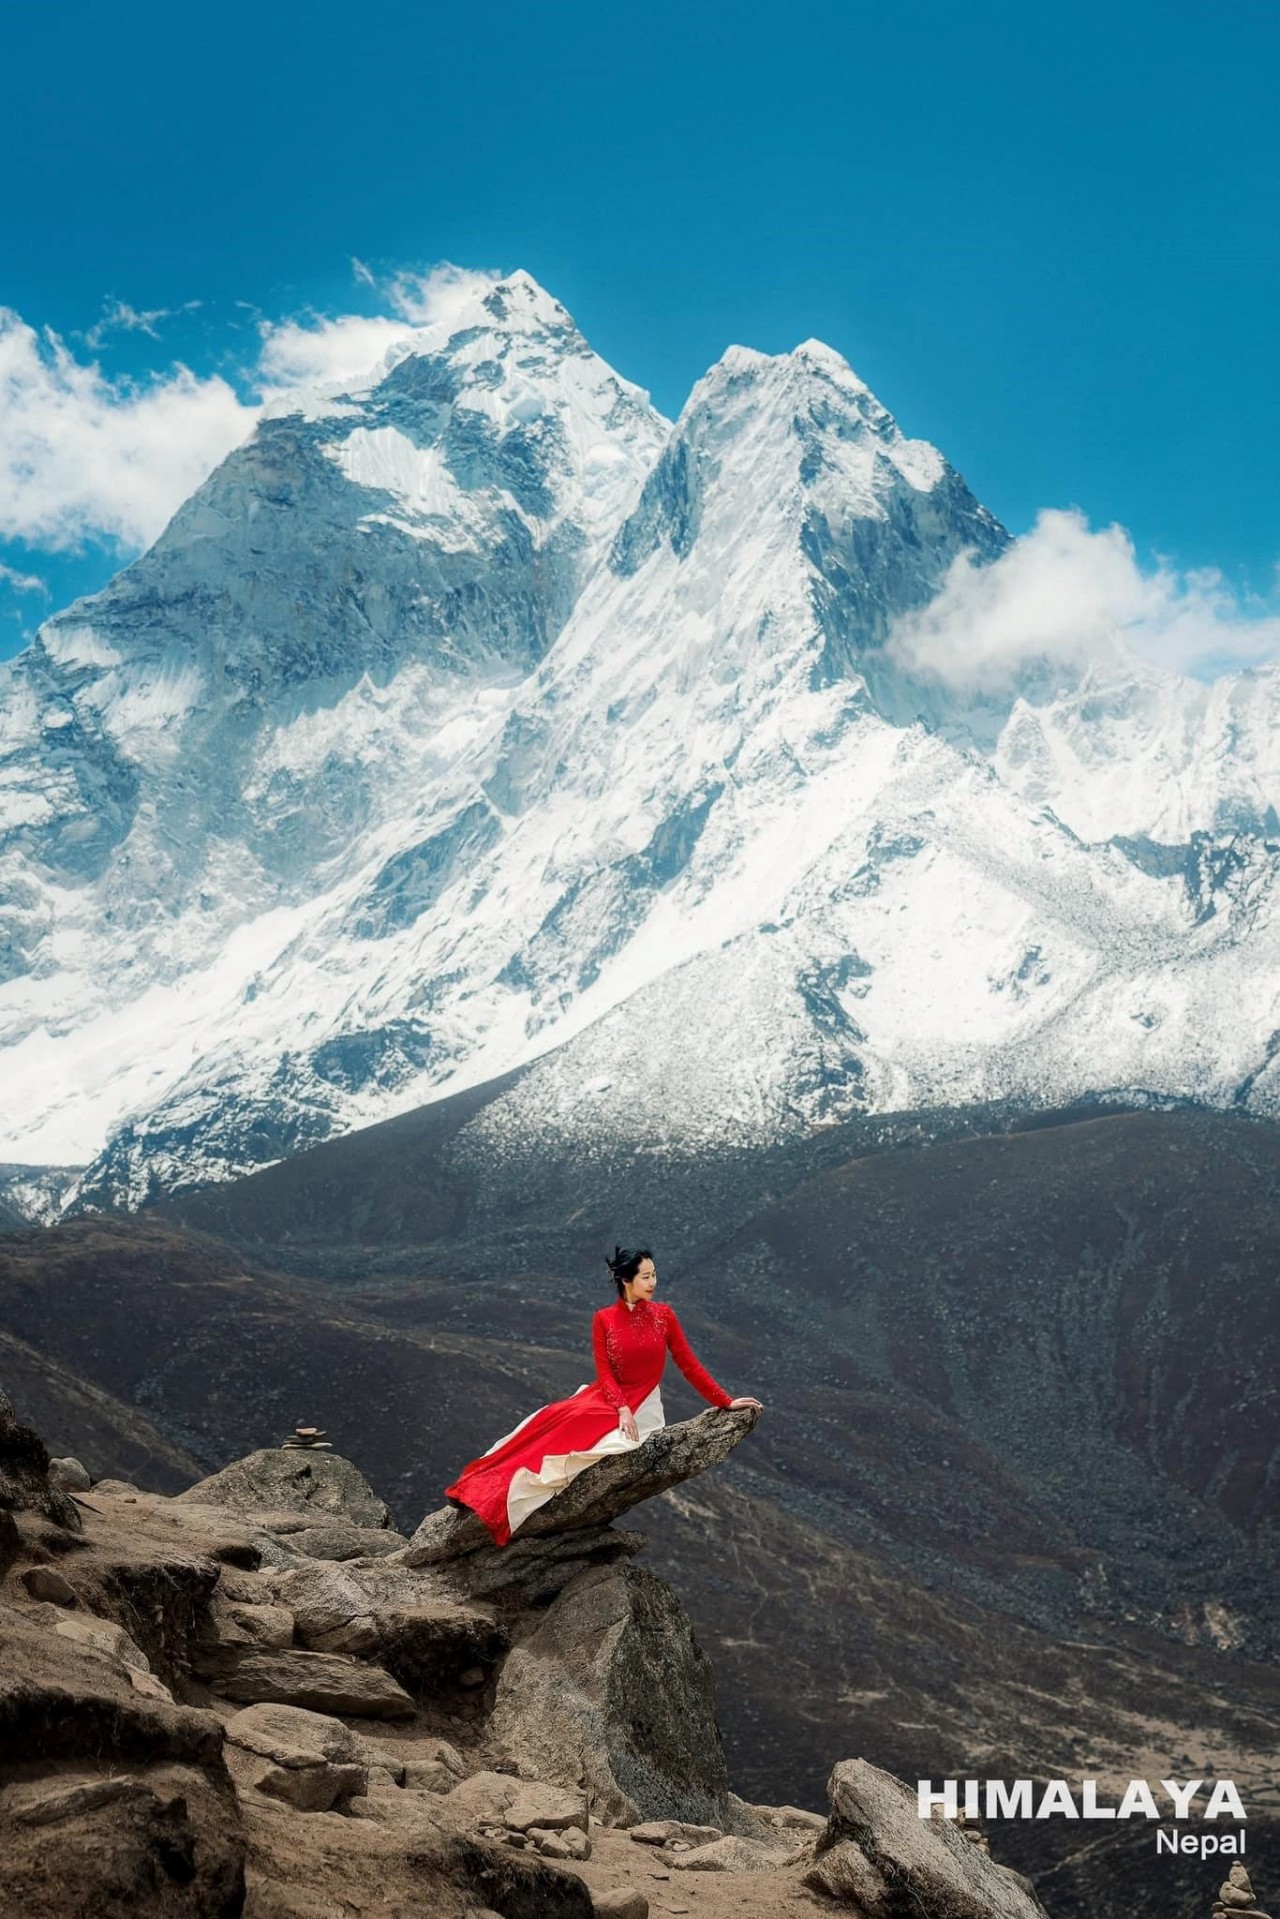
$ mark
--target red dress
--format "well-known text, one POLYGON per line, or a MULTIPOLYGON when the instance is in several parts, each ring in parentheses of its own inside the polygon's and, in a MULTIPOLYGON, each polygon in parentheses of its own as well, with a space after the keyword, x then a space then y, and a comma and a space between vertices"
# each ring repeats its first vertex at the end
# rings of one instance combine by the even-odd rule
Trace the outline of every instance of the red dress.
POLYGON ((727 1407, 732 1398, 698 1362, 670 1305, 642 1300, 630 1306, 622 1300, 595 1313, 592 1326, 596 1379, 567 1399, 542 1407, 462 1471, 445 1495, 469 1507, 483 1521, 498 1545, 505 1545, 526 1517, 595 1460, 636 1446, 618 1427, 619 1412, 626 1406, 636 1415, 641 1439, 664 1423, 659 1385, 669 1351, 689 1383, 714 1406, 727 1407))

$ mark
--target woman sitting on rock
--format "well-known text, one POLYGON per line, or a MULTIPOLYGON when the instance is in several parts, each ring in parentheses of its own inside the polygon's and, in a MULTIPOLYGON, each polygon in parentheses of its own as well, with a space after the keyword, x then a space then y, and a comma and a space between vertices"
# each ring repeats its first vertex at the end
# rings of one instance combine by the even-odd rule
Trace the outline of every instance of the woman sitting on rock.
POLYGON ((689 1383, 716 1408, 761 1407, 753 1396, 732 1398, 701 1365, 689 1345, 672 1307, 653 1301, 658 1275, 649 1250, 630 1252, 618 1247, 607 1263, 620 1295, 616 1304, 594 1313, 592 1338, 597 1379, 568 1398, 540 1408, 464 1469, 445 1496, 478 1515, 499 1545, 506 1545, 520 1524, 595 1461, 632 1449, 666 1424, 659 1386, 669 1351, 689 1383))

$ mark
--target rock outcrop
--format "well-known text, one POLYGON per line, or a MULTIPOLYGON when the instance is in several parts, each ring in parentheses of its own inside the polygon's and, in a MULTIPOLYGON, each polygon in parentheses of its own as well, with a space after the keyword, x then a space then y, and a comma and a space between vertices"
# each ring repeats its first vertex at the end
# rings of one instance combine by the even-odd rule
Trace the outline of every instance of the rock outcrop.
POLYGON ((297 1512, 307 1515, 310 1525, 323 1527, 327 1521, 345 1522, 348 1527, 379 1530, 391 1528, 391 1512, 352 1463, 333 1453, 283 1447, 260 1449, 189 1488, 177 1498, 190 1503, 227 1506, 238 1512, 297 1512))
MULTIPOLYGON (((513 1546, 564 1534, 591 1534, 639 1504, 722 1462, 754 1427, 760 1416, 757 1408, 715 1409, 652 1433, 637 1450, 601 1460, 525 1521, 513 1546)), ((496 1549, 480 1520, 451 1506, 427 1515, 400 1558, 409 1566, 452 1563, 480 1553, 484 1562, 496 1552, 511 1553, 512 1547, 496 1549)))
POLYGON ((493 1733, 518 1765, 565 1786, 582 1786, 603 1816, 622 1825, 653 1818, 681 1818, 756 1837, 756 1822, 731 1804, 725 1758, 716 1720, 713 1672, 674 1593, 659 1578, 629 1563, 644 1539, 610 1523, 642 1502, 722 1462, 756 1424, 756 1409, 714 1410, 655 1432, 636 1450, 599 1462, 530 1518, 510 1545, 498 1549, 475 1517, 450 1506, 428 1516, 394 1561, 458 1600, 484 1605, 505 1628, 510 1646, 494 1677, 493 1733))
POLYGON ((50 1515, 48 1458, 33 1434, 11 1446, 9 1544, 0 1577, 0 1919, 329 1919, 428 1912, 449 1919, 642 1919, 660 1909, 746 1919, 812 1912, 816 1893, 860 1919, 1031 1919, 1042 1911, 1025 1888, 957 1833, 917 1820, 906 1787, 858 1761, 835 1768, 830 1819, 795 1807, 749 1807, 730 1791, 716 1719, 712 1671, 674 1592, 635 1561, 644 1539, 610 1523, 645 1498, 719 1462, 755 1422, 750 1414, 711 1414, 670 1429, 575 1485, 537 1529, 500 1552, 453 1509, 429 1517, 411 1543, 337 1558, 317 1550, 317 1509, 339 1528, 383 1537, 376 1496, 347 1462, 307 1447, 251 1456, 173 1500, 107 1481, 77 1495, 84 1526, 75 1532, 50 1515), (288 1483, 284 1468, 320 1470, 311 1484, 288 1483))
MULTIPOLYGON (((16 1417, 8 1400, 0 1404, 0 1512, 33 1511, 69 1531, 80 1531, 81 1522, 75 1503, 51 1475, 49 1453, 39 1435, 16 1417)), ((0 1557, 4 1554, 5 1537, 13 1538, 13 1531, 0 1520, 0 1557)))
POLYGON ((953 1820, 920 1818, 916 1795, 900 1781, 861 1759, 838 1763, 829 1779, 831 1817, 818 1846, 818 1858, 805 1876, 805 1884, 836 1899, 866 1919, 919 1919, 922 1911, 932 1919, 1045 1919, 1044 1910, 1026 1879, 993 1862, 986 1850, 974 1844, 953 1820))

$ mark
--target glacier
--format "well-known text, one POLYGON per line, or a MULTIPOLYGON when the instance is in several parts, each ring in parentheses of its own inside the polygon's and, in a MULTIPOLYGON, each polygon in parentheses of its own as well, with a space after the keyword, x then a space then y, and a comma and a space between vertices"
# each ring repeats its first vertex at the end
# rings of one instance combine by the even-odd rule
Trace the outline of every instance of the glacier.
POLYGON ((1046 1108, 1089 1095, 1278 1110, 1280 966, 1272 920, 1277 866, 1280 675, 1262 667, 1205 686, 1115 652, 1092 666, 1028 673, 1005 694, 967 695, 926 676, 893 642, 900 623, 931 603, 957 561, 997 562, 1011 539, 934 447, 909 438, 840 356, 815 340, 773 357, 735 346, 699 381, 674 424, 595 354, 558 301, 517 272, 390 355, 359 387, 280 402, 106 590, 56 615, 0 674, 0 1160, 83 1170, 49 1186, 60 1206, 125 1205, 240 1174, 336 1134, 522 1069, 477 1122, 494 1135, 709 1149, 879 1113, 1003 1099, 1046 1108))

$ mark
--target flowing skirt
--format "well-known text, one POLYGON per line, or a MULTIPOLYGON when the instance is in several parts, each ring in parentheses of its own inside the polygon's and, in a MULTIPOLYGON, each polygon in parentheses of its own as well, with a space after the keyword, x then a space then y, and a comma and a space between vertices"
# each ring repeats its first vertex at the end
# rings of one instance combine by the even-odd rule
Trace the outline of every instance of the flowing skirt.
POLYGON ((445 1493, 476 1512, 500 1546, 506 1544, 519 1526, 585 1469, 605 1457, 630 1451, 666 1423, 659 1386, 634 1410, 639 1438, 633 1442, 618 1428, 618 1414, 594 1383, 579 1388, 570 1398, 537 1409, 466 1467, 445 1493))

